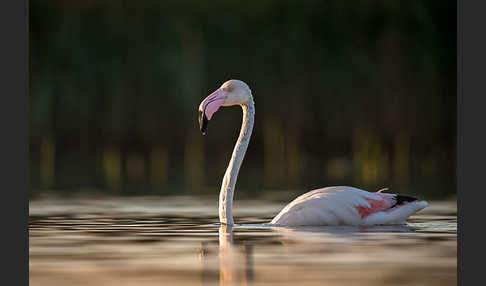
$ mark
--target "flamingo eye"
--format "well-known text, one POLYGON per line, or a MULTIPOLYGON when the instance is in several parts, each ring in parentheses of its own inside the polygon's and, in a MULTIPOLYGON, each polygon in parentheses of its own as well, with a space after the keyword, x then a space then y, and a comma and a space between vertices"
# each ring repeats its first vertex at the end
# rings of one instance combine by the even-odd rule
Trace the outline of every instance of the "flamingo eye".
POLYGON ((234 89, 230 86, 226 86, 226 87, 222 89, 227 92, 230 92, 234 89))

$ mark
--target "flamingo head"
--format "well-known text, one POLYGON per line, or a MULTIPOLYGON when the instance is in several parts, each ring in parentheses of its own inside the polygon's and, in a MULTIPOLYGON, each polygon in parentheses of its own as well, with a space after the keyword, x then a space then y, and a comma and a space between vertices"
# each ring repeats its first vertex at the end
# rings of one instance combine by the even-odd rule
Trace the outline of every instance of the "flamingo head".
POLYGON ((232 79, 234 80, 229 80, 222 84, 221 87, 216 90, 202 101, 199 107, 199 123, 201 132, 205 135, 207 127, 208 122, 212 117, 215 112, 222 106, 242 105, 248 102, 252 98, 250 89, 248 85, 242 81, 232 79))

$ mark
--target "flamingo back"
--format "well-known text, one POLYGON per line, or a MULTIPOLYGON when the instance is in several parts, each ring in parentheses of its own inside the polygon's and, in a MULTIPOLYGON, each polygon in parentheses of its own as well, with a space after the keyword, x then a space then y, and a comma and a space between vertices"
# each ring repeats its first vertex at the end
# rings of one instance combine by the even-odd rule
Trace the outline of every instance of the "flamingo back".
POLYGON ((287 226, 310 225, 362 225, 403 223, 410 215, 427 206, 426 202, 420 201, 408 202, 402 205, 396 205, 396 195, 380 192, 373 193, 351 187, 343 186, 338 186, 313 190, 298 197, 282 209, 282 211, 270 222, 271 224, 287 226))

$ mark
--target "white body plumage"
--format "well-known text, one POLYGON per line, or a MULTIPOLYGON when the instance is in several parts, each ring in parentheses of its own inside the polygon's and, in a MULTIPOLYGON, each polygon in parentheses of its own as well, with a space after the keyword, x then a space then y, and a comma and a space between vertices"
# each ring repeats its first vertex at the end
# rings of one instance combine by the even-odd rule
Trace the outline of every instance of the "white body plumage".
POLYGON ((370 201, 375 201, 377 205, 393 205, 393 195, 382 193, 373 193, 352 187, 342 186, 328 187, 311 191, 299 196, 283 208, 280 212, 271 222, 270 224, 286 226, 311 225, 364 225, 395 224, 404 223, 409 216, 429 205, 424 201, 414 201, 382 210, 375 211, 374 206, 370 201), (369 214, 365 216, 361 215, 359 210, 365 210, 361 213, 369 214))

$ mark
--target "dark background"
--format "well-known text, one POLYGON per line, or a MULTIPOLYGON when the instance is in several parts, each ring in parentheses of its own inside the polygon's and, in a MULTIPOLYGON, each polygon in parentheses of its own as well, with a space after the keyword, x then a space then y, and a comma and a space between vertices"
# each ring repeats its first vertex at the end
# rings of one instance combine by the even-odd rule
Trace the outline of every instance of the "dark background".
POLYGON ((241 112, 237 107, 221 109, 210 122, 207 135, 203 137, 198 130, 197 109, 200 101, 228 79, 237 78, 247 82, 252 89, 256 105, 255 128, 239 178, 237 196, 263 196, 277 193, 294 194, 322 186, 349 185, 372 190, 387 186, 398 192, 406 192, 428 198, 447 198, 456 192, 456 1, 219 1, 44 1, 30 0, 30 195, 35 196, 43 192, 70 194, 86 191, 120 195, 216 194, 240 128, 241 112))

